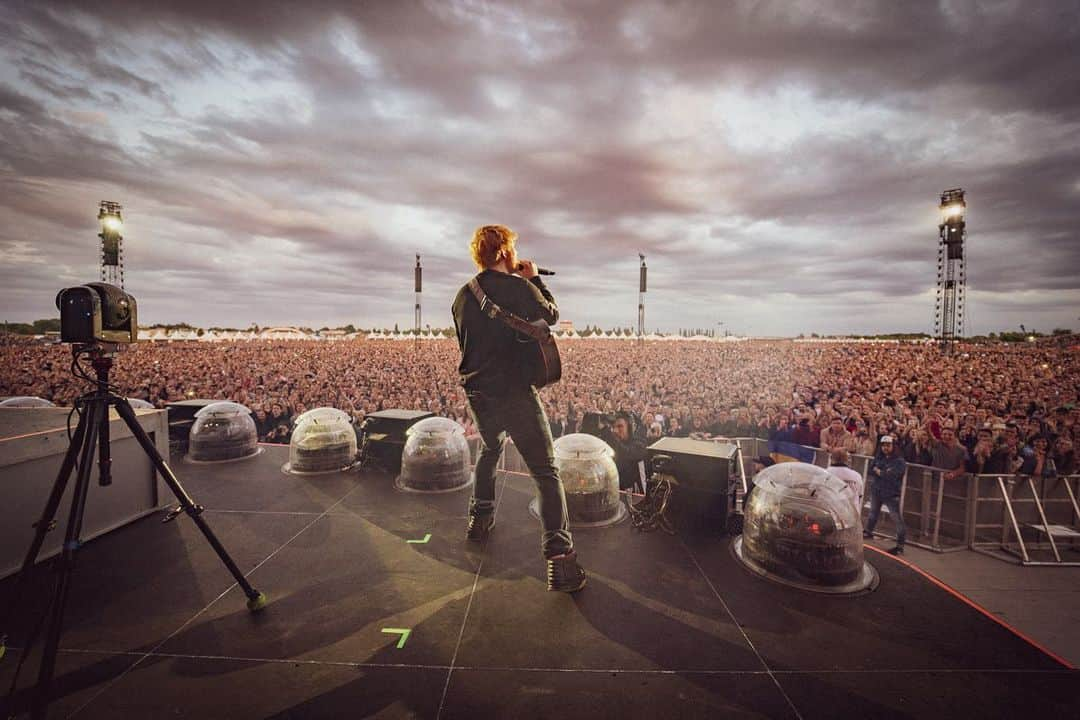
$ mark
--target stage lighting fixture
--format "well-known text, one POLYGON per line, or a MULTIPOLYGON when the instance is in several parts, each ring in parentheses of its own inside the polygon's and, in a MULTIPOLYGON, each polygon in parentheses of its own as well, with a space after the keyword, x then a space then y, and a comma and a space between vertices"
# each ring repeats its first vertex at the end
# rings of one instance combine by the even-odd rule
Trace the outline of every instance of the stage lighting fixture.
POLYGON ((196 412, 195 419, 189 434, 189 460, 207 462, 234 460, 250 457, 258 453, 257 440, 257 429, 250 410, 242 404, 225 401, 210 404, 196 412))
POLYGON ((737 541, 733 550, 746 567, 760 576, 792 587, 819 592, 841 594, 863 592, 877 585, 877 573, 864 559, 861 520, 858 505, 850 487, 824 469, 807 463, 790 462, 775 464, 754 477, 754 489, 745 509, 743 534, 737 541))
MULTIPOLYGON (((556 439, 553 444, 555 463, 564 486, 568 517, 571 527, 601 527, 618 523, 626 517, 627 511, 625 505, 620 502, 618 470, 614 458, 614 450, 603 440, 591 434, 573 433, 556 439)), ((539 502, 534 498, 529 507, 532 514, 539 517, 539 502)))
POLYGON ((102 227, 102 231, 108 233, 119 233, 122 228, 122 219, 117 215, 108 214, 103 216, 101 221, 102 227))
POLYGON ((354 463, 357 451, 357 438, 349 415, 341 410, 330 407, 319 407, 305 412, 296 418, 290 441, 290 460, 282 469, 291 474, 313 474, 345 471, 354 463))
POLYGON ((445 417, 428 417, 414 424, 405 431, 406 439, 401 455, 401 471, 395 482, 396 488, 409 492, 441 493, 458 490, 472 483, 470 449, 462 426, 455 421, 445 417))
POLYGON ((955 217, 963 214, 965 207, 961 204, 955 204, 942 208, 943 217, 948 218, 955 217))

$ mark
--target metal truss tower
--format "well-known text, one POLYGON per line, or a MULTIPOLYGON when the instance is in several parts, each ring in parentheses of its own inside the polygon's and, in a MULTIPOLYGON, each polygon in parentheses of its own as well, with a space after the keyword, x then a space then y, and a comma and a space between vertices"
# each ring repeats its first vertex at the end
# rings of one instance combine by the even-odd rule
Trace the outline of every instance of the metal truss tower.
POLYGON ((122 233, 123 220, 122 215, 122 207, 119 203, 111 201, 100 201, 98 218, 101 226, 101 230, 98 236, 101 240, 101 259, 100 276, 101 281, 123 288, 124 280, 122 233))
POLYGON ((640 266, 639 269, 639 293, 638 316, 638 325, 637 332, 639 341, 643 342, 645 335, 645 296, 647 289, 647 268, 644 255, 639 253, 640 266))
POLYGON ((422 268, 420 260, 420 254, 416 254, 416 264, 414 270, 414 283, 415 295, 414 318, 414 328, 416 337, 419 338, 421 327, 421 303, 422 281, 422 268))
POLYGON ((963 189, 955 188, 944 191, 941 195, 940 206, 942 218, 939 228, 939 238, 937 272, 937 287, 935 305, 935 335, 944 354, 950 354, 954 351, 956 342, 963 337, 965 289, 966 285, 964 247, 966 239, 966 204, 963 189))

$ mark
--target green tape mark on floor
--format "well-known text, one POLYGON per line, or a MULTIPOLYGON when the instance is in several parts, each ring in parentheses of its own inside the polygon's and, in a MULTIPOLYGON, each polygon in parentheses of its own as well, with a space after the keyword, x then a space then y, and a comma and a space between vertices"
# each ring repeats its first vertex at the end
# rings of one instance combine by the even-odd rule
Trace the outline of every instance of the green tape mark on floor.
POLYGON ((400 634, 401 636, 396 646, 399 649, 403 648, 411 632, 411 629, 395 628, 383 628, 380 632, 391 634, 400 634))
POLYGON ((428 543, 432 536, 432 533, 427 533, 423 539, 410 539, 405 542, 413 544, 424 544, 428 543))

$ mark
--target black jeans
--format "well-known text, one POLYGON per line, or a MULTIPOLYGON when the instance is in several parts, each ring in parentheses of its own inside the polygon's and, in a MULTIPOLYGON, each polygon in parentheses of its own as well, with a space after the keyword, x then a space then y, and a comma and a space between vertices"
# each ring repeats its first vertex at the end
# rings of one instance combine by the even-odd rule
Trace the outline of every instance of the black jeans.
POLYGON ((470 411, 482 440, 482 446, 475 470, 475 482, 469 510, 471 516, 488 516, 494 511, 495 495, 495 471, 508 434, 512 438, 536 485, 542 529, 541 548, 546 558, 568 553, 573 549, 564 490, 555 466, 550 427, 536 390, 530 387, 495 396, 476 391, 467 391, 470 411))
POLYGON ((869 532, 873 532, 879 517, 881 506, 884 505, 889 511, 895 522, 897 546, 903 547, 906 539, 906 527, 900 505, 900 496, 881 497, 874 487, 871 491, 870 510, 865 529, 869 532))

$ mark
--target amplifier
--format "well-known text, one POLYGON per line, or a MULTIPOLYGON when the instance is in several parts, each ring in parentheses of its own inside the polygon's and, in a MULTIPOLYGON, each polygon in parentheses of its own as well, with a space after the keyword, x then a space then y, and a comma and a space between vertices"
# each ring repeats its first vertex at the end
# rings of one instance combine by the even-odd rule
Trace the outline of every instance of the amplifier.
POLYGON ((672 511, 684 518, 703 519, 709 528, 725 531, 729 515, 733 512, 735 493, 734 481, 737 476, 738 446, 732 443, 723 443, 685 438, 664 437, 647 448, 650 465, 656 467, 654 460, 657 455, 664 455, 671 458, 662 472, 675 478, 672 500, 672 511))
POLYGON ((406 441, 406 431, 414 424, 435 414, 425 411, 392 409, 375 412, 366 416, 360 428, 360 438, 362 449, 361 462, 374 460, 384 469, 395 474, 400 473, 402 452, 406 441))

